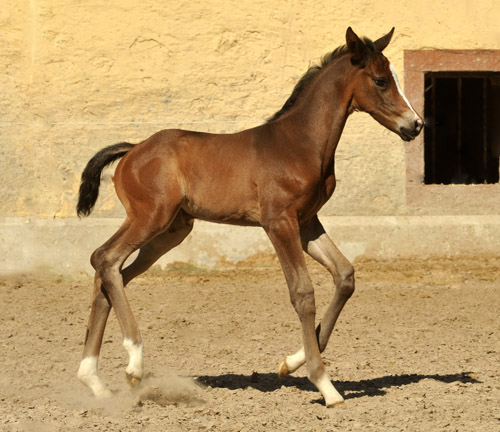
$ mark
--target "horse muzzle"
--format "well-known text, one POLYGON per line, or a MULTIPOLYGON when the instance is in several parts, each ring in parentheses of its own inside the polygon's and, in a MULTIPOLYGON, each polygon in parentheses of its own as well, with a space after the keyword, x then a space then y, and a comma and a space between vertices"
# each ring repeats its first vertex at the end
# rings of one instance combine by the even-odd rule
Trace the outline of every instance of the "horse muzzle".
POLYGON ((400 127, 399 132, 400 137, 405 141, 410 141, 416 138, 419 134, 423 128, 424 124, 424 123, 421 118, 417 118, 412 126, 413 127, 400 127))

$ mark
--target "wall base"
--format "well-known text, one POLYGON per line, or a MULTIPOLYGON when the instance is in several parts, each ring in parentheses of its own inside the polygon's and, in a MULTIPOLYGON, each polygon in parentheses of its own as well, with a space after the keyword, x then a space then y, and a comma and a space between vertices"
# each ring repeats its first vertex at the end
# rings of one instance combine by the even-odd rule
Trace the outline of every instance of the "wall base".
MULTIPOLYGON (((358 257, 374 259, 442 257, 481 255, 500 256, 500 218, 495 216, 343 216, 321 218, 325 228, 342 252, 351 260, 358 257)), ((77 219, 0 218, 0 239, 4 253, 0 260, 0 274, 8 274, 44 270, 67 275, 93 274, 89 261, 91 252, 112 235, 121 224, 122 219, 115 218, 77 219)), ((237 262, 257 254, 272 253, 272 247, 263 229, 212 224, 196 220, 193 233, 178 247, 162 258, 158 263, 163 267, 172 262, 188 262, 196 265, 213 267, 225 262, 237 262)))

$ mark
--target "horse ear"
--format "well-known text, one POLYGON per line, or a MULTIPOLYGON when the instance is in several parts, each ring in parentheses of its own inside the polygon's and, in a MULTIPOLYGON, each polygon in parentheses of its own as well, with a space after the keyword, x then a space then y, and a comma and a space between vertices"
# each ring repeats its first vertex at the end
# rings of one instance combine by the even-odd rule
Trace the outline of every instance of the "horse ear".
POLYGON ((366 46, 362 40, 358 37, 351 27, 348 27, 346 34, 346 39, 347 47, 351 55, 351 61, 353 65, 358 65, 362 63, 365 59, 367 55, 367 50, 366 46))
POLYGON ((374 45, 378 51, 382 52, 387 46, 391 40, 392 37, 394 32, 395 28, 393 27, 390 32, 376 41, 375 40, 374 45))

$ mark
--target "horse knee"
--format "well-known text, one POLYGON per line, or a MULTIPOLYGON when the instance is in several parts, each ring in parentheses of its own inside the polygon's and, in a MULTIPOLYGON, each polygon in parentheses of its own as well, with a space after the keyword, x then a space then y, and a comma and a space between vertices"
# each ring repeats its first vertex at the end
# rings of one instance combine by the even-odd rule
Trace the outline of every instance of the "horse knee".
POLYGON ((337 285, 337 290, 339 294, 343 297, 347 298, 347 299, 351 297, 354 292, 355 288, 355 284, 354 269, 351 265, 339 273, 337 285))
POLYGON ((315 307, 314 291, 311 289, 309 290, 304 289, 300 290, 296 290, 291 297, 291 301, 292 305, 299 316, 301 320, 309 315, 315 315, 316 310, 315 307))

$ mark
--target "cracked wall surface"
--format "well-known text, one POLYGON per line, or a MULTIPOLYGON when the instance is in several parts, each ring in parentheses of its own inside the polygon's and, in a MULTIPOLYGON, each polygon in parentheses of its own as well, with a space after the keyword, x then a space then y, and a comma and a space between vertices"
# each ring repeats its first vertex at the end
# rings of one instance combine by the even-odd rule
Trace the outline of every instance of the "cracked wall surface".
MULTIPOLYGON (((350 24, 357 33, 376 39, 396 26, 395 36, 385 53, 395 66, 403 83, 403 50, 434 49, 500 49, 500 8, 496 0, 421 1, 417 2, 358 0, 347 2, 300 0, 281 1, 243 0, 236 2, 223 0, 163 2, 148 0, 112 0, 107 2, 66 0, 6 0, 0 9, 0 87, 3 93, 0 102, 0 218, 41 219, 45 220, 73 218, 80 175, 87 161, 100 148, 119 141, 139 142, 160 129, 180 128, 213 132, 232 132, 258 125, 280 108, 303 73, 323 55, 345 42, 345 31, 350 24)), ((322 210, 323 216, 407 215, 412 212, 406 207, 404 143, 365 114, 355 113, 350 117, 338 148, 336 165, 338 184, 334 197, 322 210)), ((111 184, 113 169, 104 172, 102 189, 93 218, 112 218, 124 215, 111 184)))

